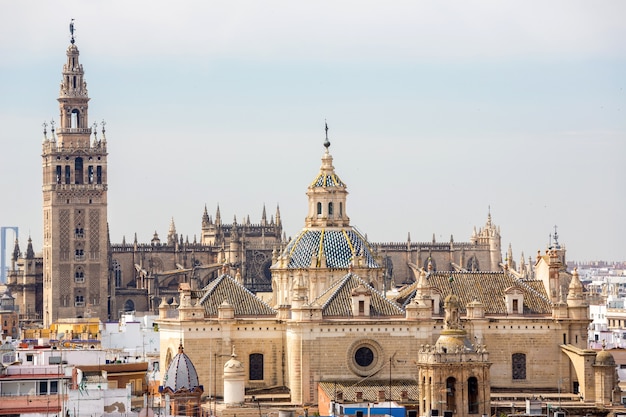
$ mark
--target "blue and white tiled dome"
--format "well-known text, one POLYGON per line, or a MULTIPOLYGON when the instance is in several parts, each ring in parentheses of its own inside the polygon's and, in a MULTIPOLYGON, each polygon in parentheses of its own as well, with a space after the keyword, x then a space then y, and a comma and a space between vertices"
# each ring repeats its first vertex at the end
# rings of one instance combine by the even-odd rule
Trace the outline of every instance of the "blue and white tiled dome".
POLYGON ((198 375, 194 366, 191 360, 184 352, 181 344, 178 349, 179 353, 173 358, 167 370, 163 383, 163 388, 169 388, 173 393, 183 389, 190 391, 200 387, 199 382, 198 375))
POLYGON ((315 267, 323 267, 321 258, 325 257, 326 267, 332 269, 340 269, 349 268, 355 256, 362 256, 364 261, 363 266, 369 268, 381 268, 375 260, 370 247, 365 238, 352 228, 338 229, 308 229, 304 228, 287 246, 282 255, 290 258, 286 268, 311 268, 313 257, 317 260, 315 267))

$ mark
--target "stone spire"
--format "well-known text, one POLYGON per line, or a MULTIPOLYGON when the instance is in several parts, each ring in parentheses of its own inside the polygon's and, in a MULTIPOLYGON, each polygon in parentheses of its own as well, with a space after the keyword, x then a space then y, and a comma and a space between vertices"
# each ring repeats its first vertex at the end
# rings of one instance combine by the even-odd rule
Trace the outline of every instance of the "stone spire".
POLYGON ((219 203, 217 206, 215 218, 215 224, 219 226, 220 224, 221 226, 221 216, 220 212, 219 203))
POLYGON ((280 209, 278 203, 277 205, 275 217, 275 220, 276 226, 281 226, 281 222, 280 209))
POLYGON ((210 224, 210 220, 206 204, 205 203, 204 210, 202 217, 202 227, 204 228, 209 226, 210 224))
MULTIPOLYGON (((12 260, 15 261, 16 261, 19 259, 21 251, 20 250, 19 246, 19 242, 17 238, 16 238, 13 252, 12 256, 12 260)), ((30 237, 29 240, 30 242, 30 237)))
POLYGON ((26 253, 26 259, 28 259, 30 260, 35 258, 35 254, 33 249, 32 240, 30 236, 29 235, 28 242, 26 253))
POLYGON ((172 216, 169 229, 167 237, 168 246, 175 246, 177 242, 177 234, 174 219, 172 216))
POLYGON ((266 226, 267 222, 266 208, 264 203, 263 207, 261 221, 261 226, 266 226))

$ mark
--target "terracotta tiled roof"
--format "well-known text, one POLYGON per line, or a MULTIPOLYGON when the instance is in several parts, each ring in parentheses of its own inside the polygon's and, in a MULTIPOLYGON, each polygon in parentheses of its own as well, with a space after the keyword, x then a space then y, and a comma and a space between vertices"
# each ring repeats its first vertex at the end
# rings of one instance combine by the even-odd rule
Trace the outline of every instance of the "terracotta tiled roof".
POLYGON ((370 316, 375 316, 379 317, 386 316, 404 316, 404 311, 395 303, 387 299, 379 292, 372 287, 365 281, 353 273, 348 273, 344 278, 337 282, 316 299, 314 302, 322 307, 322 314, 327 317, 331 316, 338 317, 349 317, 353 316, 352 305, 352 291, 361 284, 371 292, 370 304, 370 316))
MULTIPOLYGON (((505 290, 510 287, 515 286, 519 287, 524 293, 523 314, 551 314, 552 307, 543 284, 540 280, 522 280, 506 272, 433 272, 427 275, 428 284, 438 290, 441 294, 441 301, 448 295, 453 293, 459 296, 461 312, 465 312, 467 304, 475 300, 480 301, 484 306, 486 314, 506 314, 505 295, 505 290)), ((418 281, 399 291, 394 300, 405 307, 414 297, 418 281)))
POLYGON ((236 316, 250 317, 267 316, 275 316, 278 312, 272 308, 227 274, 224 274, 219 277, 200 290, 198 296, 200 305, 204 308, 205 313, 205 317, 217 317, 218 313, 218 307, 225 301, 232 305, 236 316))
MULTIPOLYGON (((341 393, 342 399, 339 403, 363 402, 375 402, 379 401, 378 395, 380 391, 384 391, 387 398, 389 394, 390 380, 384 380, 366 379, 368 380, 332 381, 325 381, 319 382, 319 386, 330 400, 337 399, 337 394, 341 393), (362 392, 362 400, 357 400, 356 392, 362 392)), ((415 401, 419 401, 419 391, 417 381, 409 379, 391 379, 391 400, 400 402, 415 401)))

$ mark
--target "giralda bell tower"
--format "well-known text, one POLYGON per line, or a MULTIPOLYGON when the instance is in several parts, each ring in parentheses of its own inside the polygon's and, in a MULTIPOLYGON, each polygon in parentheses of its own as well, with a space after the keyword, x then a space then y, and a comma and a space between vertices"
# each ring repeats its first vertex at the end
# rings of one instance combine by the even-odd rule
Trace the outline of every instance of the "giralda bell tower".
POLYGON ((80 317, 96 317, 106 321, 109 315, 107 202, 107 154, 104 121, 101 125, 101 135, 97 131, 98 126, 95 122, 92 128, 89 123, 88 112, 89 99, 83 68, 79 61, 79 50, 75 44, 74 27, 73 21, 70 25, 71 42, 66 52, 67 60, 63 68, 59 98, 60 124, 55 131, 54 122, 51 122, 51 137, 44 126, 43 161, 44 271, 44 290, 43 320, 46 327, 58 319, 80 317))

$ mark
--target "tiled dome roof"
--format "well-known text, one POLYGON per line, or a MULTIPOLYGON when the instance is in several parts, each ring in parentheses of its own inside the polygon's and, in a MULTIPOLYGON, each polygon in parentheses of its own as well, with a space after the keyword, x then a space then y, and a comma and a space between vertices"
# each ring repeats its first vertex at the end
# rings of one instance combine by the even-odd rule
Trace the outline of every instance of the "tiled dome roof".
POLYGON ((329 174, 321 171, 311 184, 311 187, 344 187, 346 186, 337 175, 333 173, 329 174))
POLYGON ((183 351, 182 343, 178 349, 179 353, 173 358, 167 370, 163 384, 164 388, 168 388, 175 392, 184 389, 191 391, 200 386, 199 385, 198 375, 192 362, 188 356, 183 351))
POLYGON ((380 268, 379 264, 375 261, 368 243, 360 234, 353 229, 303 229, 287 246, 282 255, 289 258, 288 268, 310 268, 314 255, 317 260, 317 267, 322 267, 321 258, 325 257, 327 267, 332 269, 347 268, 355 256, 364 256, 364 266, 371 268, 380 268))

